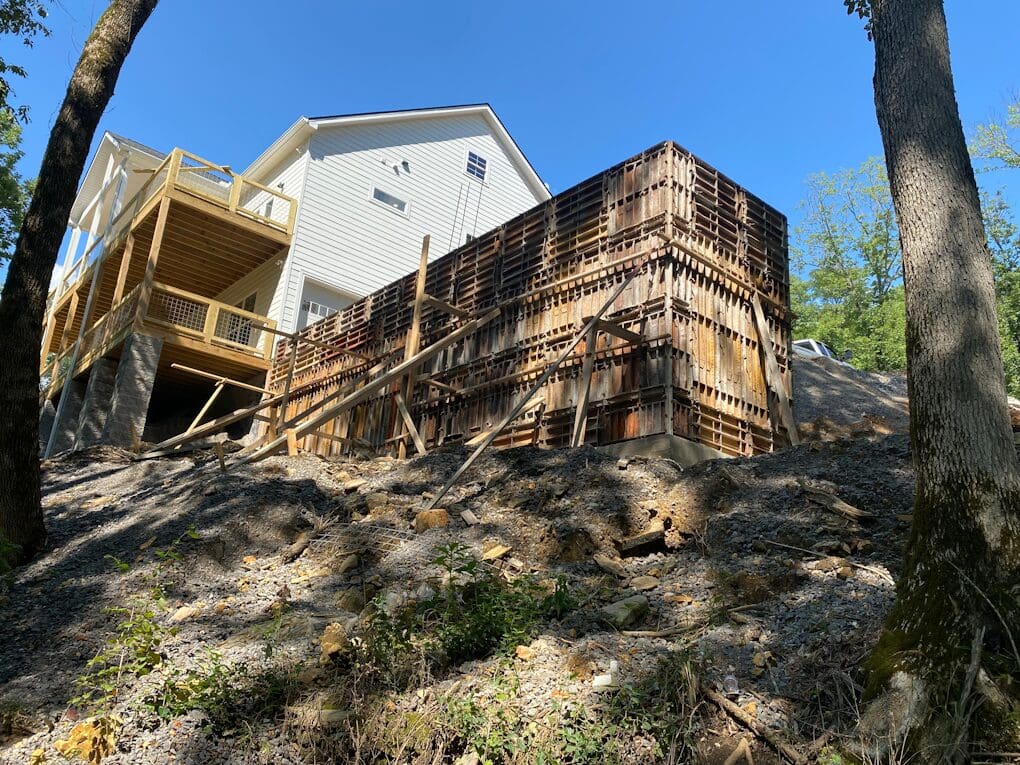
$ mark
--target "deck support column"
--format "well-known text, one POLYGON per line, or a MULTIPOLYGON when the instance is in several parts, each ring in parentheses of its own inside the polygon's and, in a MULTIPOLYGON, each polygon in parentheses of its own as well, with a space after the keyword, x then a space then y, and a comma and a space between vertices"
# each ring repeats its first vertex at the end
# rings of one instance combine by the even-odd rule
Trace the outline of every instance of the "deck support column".
POLYGON ((102 432, 100 442, 127 448, 133 448, 141 439, 144 428, 163 343, 161 338, 135 331, 126 337, 116 372, 108 413, 102 432))
POLYGON ((60 397, 48 441, 47 456, 52 453, 65 451, 74 447, 79 417, 81 411, 85 393, 86 385, 84 381, 71 378, 65 381, 60 397))
POLYGON ((110 408, 116 377, 118 362, 114 359, 102 357, 96 360, 91 367, 78 422, 74 448, 79 449, 95 445, 100 441, 110 408))
POLYGON ((130 266, 134 244, 134 233, 130 232, 126 239, 125 246, 122 252, 119 267, 117 280, 111 303, 111 310, 119 304, 123 298, 127 278, 130 266))

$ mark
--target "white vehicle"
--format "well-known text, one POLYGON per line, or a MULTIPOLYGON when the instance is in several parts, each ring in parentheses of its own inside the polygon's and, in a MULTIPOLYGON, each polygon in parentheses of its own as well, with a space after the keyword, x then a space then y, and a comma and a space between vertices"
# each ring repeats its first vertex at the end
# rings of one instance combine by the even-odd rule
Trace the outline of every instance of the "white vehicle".
POLYGON ((810 358, 824 357, 846 366, 852 366, 847 362, 851 357, 849 352, 840 357, 822 342, 814 339, 804 339, 794 341, 793 346, 794 353, 797 355, 810 358))

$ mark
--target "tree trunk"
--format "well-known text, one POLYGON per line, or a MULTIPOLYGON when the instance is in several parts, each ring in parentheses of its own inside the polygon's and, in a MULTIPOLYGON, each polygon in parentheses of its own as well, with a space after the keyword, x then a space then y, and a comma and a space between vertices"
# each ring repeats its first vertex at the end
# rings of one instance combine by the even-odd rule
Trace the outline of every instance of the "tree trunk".
MULTIPOLYGON (((990 690, 990 678, 1020 674, 1015 642, 1020 640, 1020 526, 1020 476, 1007 407, 998 333, 991 259, 987 248, 977 189, 956 102, 942 0, 872 0, 872 19, 876 53, 875 98, 903 252, 912 447, 917 479, 914 519, 896 602, 870 662, 869 695, 876 696, 894 690, 917 703, 895 726, 918 742, 922 728, 929 744, 933 732, 967 725, 960 701, 973 689, 990 690)), ((946 738, 943 759, 956 762, 962 756, 946 738)), ((986 717, 1003 704, 986 704, 981 713, 986 717)), ((1008 707, 1008 697, 996 697, 1008 707)))
POLYGON ((113 0, 100 18, 85 45, 50 136, 38 177, 37 186, 22 225, 0 301, 0 432, 0 540, 17 547, 7 555, 18 563, 31 557, 43 547, 46 535, 40 499, 39 436, 39 355, 48 286, 80 178, 98 122, 114 90, 120 70, 136 36, 159 0, 113 0))

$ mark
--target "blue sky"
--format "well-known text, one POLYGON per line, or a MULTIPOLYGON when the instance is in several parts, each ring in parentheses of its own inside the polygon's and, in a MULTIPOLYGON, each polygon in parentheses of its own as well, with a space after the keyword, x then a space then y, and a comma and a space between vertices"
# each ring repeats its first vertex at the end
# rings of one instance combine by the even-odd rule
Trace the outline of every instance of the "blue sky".
MULTIPOLYGON (((794 223, 808 173, 857 165, 866 156, 882 153, 872 96, 873 51, 858 21, 847 16, 840 0, 696 2, 536 2, 352 3, 323 0, 163 0, 142 33, 124 67, 115 96, 100 126, 163 149, 181 146, 214 161, 242 169, 297 117, 489 101, 553 191, 559 191, 663 139, 675 139, 789 215, 794 223)), ((947 1, 960 110, 967 128, 1004 112, 1007 100, 1020 89, 1020 58, 1017 53, 1020 5, 1016 0, 947 1)), ((29 79, 16 83, 16 101, 30 105, 32 120, 24 134, 24 173, 34 175, 81 44, 106 3, 101 0, 63 0, 50 17, 53 34, 28 51, 4 49, 29 69, 29 79)), ((1010 182, 1009 198, 1020 202, 1020 177, 985 178, 994 187, 1010 182)))

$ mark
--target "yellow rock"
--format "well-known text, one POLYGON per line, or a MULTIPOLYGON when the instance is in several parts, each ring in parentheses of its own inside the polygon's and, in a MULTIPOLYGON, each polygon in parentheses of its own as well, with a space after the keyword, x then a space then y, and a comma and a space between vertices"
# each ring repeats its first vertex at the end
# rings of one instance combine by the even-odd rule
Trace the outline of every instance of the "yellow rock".
POLYGON ((98 763, 114 751, 116 742, 115 736, 121 725, 120 719, 113 716, 89 718, 75 725, 67 739, 55 742, 54 747, 61 755, 68 758, 76 756, 90 763, 98 763))
POLYGON ((528 646, 518 645, 515 650, 515 654, 520 660, 529 661, 535 658, 537 654, 536 650, 528 646))
POLYGON ((444 527, 449 524, 449 515, 445 509, 436 508, 434 509, 421 511, 416 515, 414 526, 416 531, 419 533, 433 528, 444 527))
POLYGON ((326 626, 320 639, 320 644, 321 654, 320 659, 322 663, 326 663, 330 660, 332 656, 346 649, 349 643, 345 630, 341 624, 337 623, 332 623, 326 626))
POLYGON ((511 547, 497 543, 496 543, 484 549, 482 556, 482 561, 488 561, 495 560, 503 557, 511 551, 511 547))

